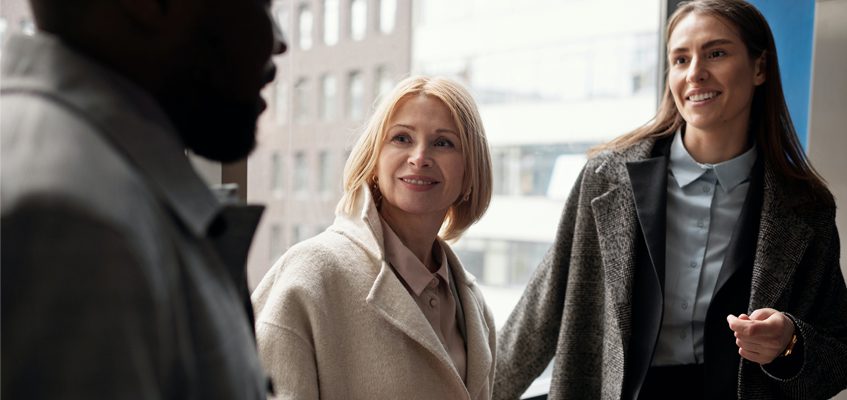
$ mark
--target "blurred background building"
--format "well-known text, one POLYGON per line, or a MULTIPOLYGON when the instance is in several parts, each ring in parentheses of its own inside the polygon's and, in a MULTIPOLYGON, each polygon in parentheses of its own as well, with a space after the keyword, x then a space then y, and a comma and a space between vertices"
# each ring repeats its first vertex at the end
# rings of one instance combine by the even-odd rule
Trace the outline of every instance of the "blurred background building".
POLYGON ((494 169, 494 197, 486 216, 454 245, 467 269, 477 276, 494 311, 497 324, 502 324, 554 237, 558 216, 589 148, 646 122, 655 110, 658 88, 659 2, 652 0, 573 1, 439 0, 279 0, 273 3, 274 15, 288 35, 290 51, 276 60, 279 72, 275 86, 265 91, 271 106, 260 122, 260 146, 247 163, 247 199, 269 205, 250 257, 251 284, 255 284, 270 265, 288 246, 318 233, 332 223, 334 208, 341 195, 341 174, 347 154, 379 96, 404 77, 417 73, 452 77, 466 84, 478 102, 491 146, 494 169))

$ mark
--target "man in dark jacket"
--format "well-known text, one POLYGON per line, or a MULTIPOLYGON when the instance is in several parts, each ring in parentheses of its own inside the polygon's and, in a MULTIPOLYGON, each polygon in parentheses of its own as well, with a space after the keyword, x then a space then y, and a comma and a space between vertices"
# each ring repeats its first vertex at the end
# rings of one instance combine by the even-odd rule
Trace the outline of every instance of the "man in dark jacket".
POLYGON ((267 0, 32 0, 31 5, 40 31, 31 37, 11 36, 2 54, 2 222, 2 398, 217 399, 264 399, 269 387, 256 353, 243 261, 262 208, 223 205, 216 199, 190 165, 186 150, 221 163, 244 159, 255 145, 256 119, 266 106, 258 92, 275 76, 270 56, 286 51, 279 31, 271 19, 267 0))

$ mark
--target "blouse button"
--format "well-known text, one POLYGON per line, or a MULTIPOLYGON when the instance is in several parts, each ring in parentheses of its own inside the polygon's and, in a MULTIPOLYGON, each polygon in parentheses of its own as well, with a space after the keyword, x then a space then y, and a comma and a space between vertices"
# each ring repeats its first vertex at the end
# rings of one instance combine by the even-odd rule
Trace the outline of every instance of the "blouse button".
POLYGON ((437 307, 437 303, 438 303, 437 299, 433 297, 434 298, 430 298, 430 306, 433 308, 437 307))

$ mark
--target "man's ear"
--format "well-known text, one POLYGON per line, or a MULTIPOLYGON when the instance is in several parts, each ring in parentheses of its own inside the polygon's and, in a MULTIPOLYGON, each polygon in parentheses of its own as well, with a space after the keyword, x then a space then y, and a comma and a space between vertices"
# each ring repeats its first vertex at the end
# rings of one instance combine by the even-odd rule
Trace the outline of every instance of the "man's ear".
POLYGON ((754 86, 758 86, 762 84, 766 81, 766 67, 767 51, 763 51, 759 57, 754 60, 754 86))

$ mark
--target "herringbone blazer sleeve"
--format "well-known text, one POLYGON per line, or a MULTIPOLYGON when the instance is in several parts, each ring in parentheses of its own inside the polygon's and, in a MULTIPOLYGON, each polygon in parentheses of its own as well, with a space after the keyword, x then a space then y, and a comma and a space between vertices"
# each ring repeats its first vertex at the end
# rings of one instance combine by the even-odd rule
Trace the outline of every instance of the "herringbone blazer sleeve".
POLYGON ((789 285, 788 295, 778 304, 794 321, 802 343, 802 352, 797 354, 801 362, 800 368, 787 375, 770 365, 762 367, 766 375, 775 380, 782 394, 789 398, 804 399, 830 398, 847 387, 847 291, 839 262, 840 247, 838 234, 834 219, 834 210, 828 210, 825 216, 812 222, 814 237, 789 285))
POLYGON ((590 205, 581 200, 581 190, 585 169, 582 169, 563 210, 554 242, 537 268, 518 303, 497 336, 497 357, 493 399, 518 399, 529 386, 545 369, 554 355, 556 350, 563 313, 569 266, 578 213, 590 212, 590 205))

